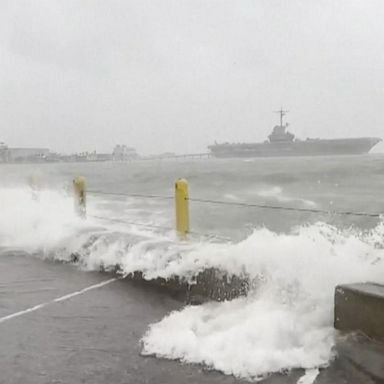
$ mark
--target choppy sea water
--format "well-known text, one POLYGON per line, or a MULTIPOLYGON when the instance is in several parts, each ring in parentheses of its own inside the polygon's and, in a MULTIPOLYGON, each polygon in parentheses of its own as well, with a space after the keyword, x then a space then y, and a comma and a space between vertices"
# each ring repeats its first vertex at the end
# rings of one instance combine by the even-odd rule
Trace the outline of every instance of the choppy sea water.
POLYGON ((175 274, 190 278, 197 272, 208 267, 215 267, 262 282, 245 297, 222 303, 210 303, 199 306, 188 306, 151 326, 143 337, 143 353, 188 362, 202 363, 225 373, 247 378, 259 378, 269 373, 299 367, 309 369, 327 365, 332 358, 335 335, 333 328, 333 295, 336 284, 360 281, 384 282, 384 227, 380 218, 366 216, 338 215, 334 211, 384 213, 384 155, 343 157, 233 160, 157 161, 149 162, 20 165, 1 165, 1 185, 0 246, 8 248, 25 250, 34 256, 69 261, 77 254, 79 266, 85 270, 114 269, 118 264, 124 274, 140 269, 146 278, 169 277, 175 274), (179 241, 174 234, 174 181, 180 177, 188 179, 191 198, 320 210, 330 213, 314 213, 190 201, 192 236, 186 241, 179 241), (89 190, 106 192, 106 194, 88 194, 88 219, 83 221, 74 215, 71 180, 76 175, 85 175, 89 190), (165 198, 141 197, 136 195, 157 195, 165 198), (135 196, 112 195, 108 192, 135 196))

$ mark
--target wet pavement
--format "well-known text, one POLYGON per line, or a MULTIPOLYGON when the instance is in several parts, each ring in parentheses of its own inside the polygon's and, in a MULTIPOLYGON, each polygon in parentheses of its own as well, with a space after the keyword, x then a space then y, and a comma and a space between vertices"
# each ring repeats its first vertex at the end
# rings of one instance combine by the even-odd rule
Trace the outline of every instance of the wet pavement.
MULTIPOLYGON (((241 383, 245 382, 199 366, 140 355, 140 340, 150 324, 159 320, 171 311, 183 307, 183 302, 162 291, 127 280, 108 281, 114 276, 100 273, 81 271, 74 266, 45 261, 20 253, 3 252, 0 256, 0 383, 8 384, 89 383, 95 384, 136 383, 241 383), (98 285, 106 281, 106 285, 98 285), (55 298, 63 298, 55 302, 55 298), (72 293, 76 295, 65 296, 72 293)), ((321 370, 315 381, 305 381, 303 369, 284 374, 275 374, 264 380, 264 384, 300 383, 304 384, 349 383, 380 383, 378 379, 358 365, 347 354, 338 358, 326 369, 321 370)), ((372 355, 371 360, 375 360, 378 355, 372 355)))

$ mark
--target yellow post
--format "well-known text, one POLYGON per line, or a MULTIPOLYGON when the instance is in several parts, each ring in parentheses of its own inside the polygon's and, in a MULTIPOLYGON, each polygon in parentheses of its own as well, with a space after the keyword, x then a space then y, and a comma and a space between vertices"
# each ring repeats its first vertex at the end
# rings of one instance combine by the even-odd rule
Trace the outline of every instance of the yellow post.
POLYGON ((39 181, 37 176, 35 175, 30 175, 28 178, 28 182, 30 189, 31 187, 32 199, 34 200, 38 200, 39 198, 39 193, 38 195, 39 189, 39 181))
POLYGON ((183 179, 178 179, 175 184, 175 196, 176 218, 176 229, 177 233, 181 238, 185 238, 186 235, 189 231, 189 215, 188 192, 188 184, 187 180, 183 179))
POLYGON ((80 217, 85 218, 86 216, 86 185, 85 178, 80 176, 76 176, 73 181, 74 191, 75 207, 75 211, 80 217))

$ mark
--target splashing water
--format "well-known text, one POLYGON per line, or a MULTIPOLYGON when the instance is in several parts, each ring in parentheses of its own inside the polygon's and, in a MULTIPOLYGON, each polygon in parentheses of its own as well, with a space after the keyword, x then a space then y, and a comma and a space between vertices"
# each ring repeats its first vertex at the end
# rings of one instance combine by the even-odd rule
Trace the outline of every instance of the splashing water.
MULTIPOLYGON (((73 213, 72 199, 64 193, 50 190, 40 191, 37 196, 25 188, 0 189, 2 212, 0 220, 0 240, 2 246, 21 249, 66 261, 75 253, 79 255, 79 263, 87 270, 112 269, 118 264, 122 273, 127 274, 138 270, 143 271, 145 278, 180 276, 189 279, 205 268, 216 268, 260 282, 258 288, 250 291, 247 296, 228 302, 189 306, 170 314, 158 323, 152 325, 142 339, 144 354, 203 364, 228 374, 250 379, 257 379, 273 372, 299 367, 307 369, 324 366, 332 359, 334 339, 333 320, 333 300, 334 288, 338 284, 360 281, 373 281, 384 284, 383 225, 379 224, 372 231, 342 230, 321 222, 292 229, 289 233, 278 234, 265 228, 256 228, 246 239, 237 242, 211 243, 202 240, 195 242, 178 242, 170 231, 161 233, 133 225, 115 224, 94 219, 80 220, 73 213)), ((88 208, 95 214, 105 215, 106 211, 95 205, 88 208)), ((127 208, 131 220, 141 213, 127 208)))
MULTIPOLYGON (((214 265, 238 273, 242 265, 251 278, 259 278, 262 282, 261 288, 249 293, 247 297, 223 303, 210 303, 197 307, 187 307, 181 311, 175 312, 151 327, 143 339, 143 353, 190 362, 201 363, 235 376, 247 378, 258 378, 269 373, 294 368, 312 368, 326 365, 333 358, 332 349, 334 342, 333 317, 333 300, 334 288, 337 284, 369 280, 384 283, 384 266, 383 251, 372 246, 372 234, 362 239, 350 234, 340 233, 334 228, 322 224, 301 228, 288 235, 277 235, 265 229, 257 230, 247 239, 241 243, 219 247, 212 245, 202 245, 198 253, 202 255, 216 255, 214 265)), ((373 233, 382 237, 384 227, 380 226, 373 233)))

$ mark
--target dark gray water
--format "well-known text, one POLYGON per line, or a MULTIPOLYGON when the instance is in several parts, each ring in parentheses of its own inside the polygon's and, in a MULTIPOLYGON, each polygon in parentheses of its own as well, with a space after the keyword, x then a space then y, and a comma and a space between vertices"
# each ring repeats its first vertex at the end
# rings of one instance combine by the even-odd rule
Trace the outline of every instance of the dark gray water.
POLYGON ((333 211, 380 213, 384 208, 384 156, 373 156, 238 160, 172 161, 116 163, 5 165, 0 168, 3 183, 0 192, 2 211, 0 218, 0 244, 6 249, 20 249, 38 257, 77 262, 79 267, 88 270, 115 270, 117 265, 123 274, 141 270, 146 278, 180 276, 190 280, 201 269, 212 267, 262 282, 262 289, 250 293, 247 297, 218 305, 209 304, 176 312, 151 327, 144 338, 143 353, 195 363, 203 363, 226 373, 246 378, 292 368, 311 368, 327 365, 331 359, 334 344, 333 317, 333 295, 336 284, 364 281, 384 282, 383 225, 378 217, 338 215, 333 211), (180 177, 187 178, 190 189, 191 230, 195 233, 186 241, 179 241, 174 233, 174 181, 180 177), (103 194, 88 193, 88 220, 78 219, 74 213, 71 181, 76 174, 86 177, 89 190, 106 192, 103 194), (299 211, 260 208, 234 205, 241 203, 299 208, 299 211), (162 196, 166 199, 131 196, 115 196, 108 193, 162 196), (229 204, 216 204, 194 201, 194 199, 215 200, 229 204), (320 210, 324 213, 308 212, 302 210, 320 210))
MULTIPOLYGON (((255 159, 249 160, 156 161, 125 163, 95 163, 28 165, 13 165, 3 166, 0 170, 4 186, 13 184, 26 185, 29 177, 33 176, 42 188, 51 188, 59 190, 65 186, 70 188, 71 179, 76 175, 86 176, 88 189, 108 192, 151 195, 174 196, 174 181, 180 177, 188 179, 191 199, 196 198, 225 201, 231 203, 241 202, 330 211, 348 211, 378 213, 384 210, 384 156, 378 155, 363 156, 255 159)), ((362 228, 369 228, 377 224, 377 220, 366 217, 344 216, 252 208, 242 208, 196 202, 191 201, 191 229, 202 232, 244 235, 249 227, 262 226, 278 231, 289 230, 292 226, 315 222, 319 220, 339 225, 355 225, 362 228)), ((137 216, 130 215, 132 219, 153 219, 154 223, 166 226, 173 226, 173 201, 153 200, 135 198, 129 199, 129 207, 137 209, 137 216)), ((126 205, 127 199, 110 196, 97 196, 89 195, 88 200, 91 204, 101 203, 115 215, 121 215, 121 208, 126 205)))

